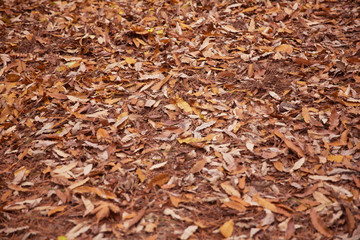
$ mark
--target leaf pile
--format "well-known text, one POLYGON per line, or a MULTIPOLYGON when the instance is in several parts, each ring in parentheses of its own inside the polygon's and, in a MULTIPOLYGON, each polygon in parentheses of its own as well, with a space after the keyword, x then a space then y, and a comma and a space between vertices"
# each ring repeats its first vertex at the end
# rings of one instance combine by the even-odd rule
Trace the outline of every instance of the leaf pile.
POLYGON ((269 0, 257 1, 84 1, 0 1, 0 203, 0 238, 23 239, 212 239, 228 238, 243 239, 360 239, 360 234, 360 86, 360 42, 359 1, 273 1, 269 0))

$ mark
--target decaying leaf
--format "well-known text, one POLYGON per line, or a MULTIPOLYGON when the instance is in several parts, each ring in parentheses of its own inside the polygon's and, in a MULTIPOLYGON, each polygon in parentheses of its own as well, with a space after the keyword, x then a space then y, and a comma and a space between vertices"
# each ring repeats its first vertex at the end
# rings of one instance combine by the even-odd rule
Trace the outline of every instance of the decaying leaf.
POLYGON ((313 207, 310 211, 310 216, 311 222, 315 229, 323 235, 327 237, 332 238, 334 234, 333 231, 330 230, 321 219, 319 215, 315 209, 313 207))

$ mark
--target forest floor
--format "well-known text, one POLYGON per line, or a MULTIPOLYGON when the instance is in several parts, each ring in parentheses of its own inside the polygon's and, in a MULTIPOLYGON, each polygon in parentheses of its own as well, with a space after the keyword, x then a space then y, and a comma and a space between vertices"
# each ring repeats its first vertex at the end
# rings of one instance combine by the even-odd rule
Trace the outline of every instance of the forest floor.
POLYGON ((183 239, 331 239, 360 240, 360 1, 315 0, 201 1, 192 0, 148 1, 20 1, 0 0, 0 239, 183 239))

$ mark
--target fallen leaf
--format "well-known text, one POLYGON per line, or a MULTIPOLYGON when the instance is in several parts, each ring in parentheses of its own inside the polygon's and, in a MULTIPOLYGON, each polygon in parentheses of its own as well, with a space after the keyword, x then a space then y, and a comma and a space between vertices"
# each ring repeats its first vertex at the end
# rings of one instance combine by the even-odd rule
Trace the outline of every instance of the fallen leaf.
POLYGON ((293 50, 293 47, 291 45, 287 44, 284 44, 279 46, 274 50, 277 52, 281 52, 285 53, 292 54, 293 50))
POLYGON ((248 30, 250 32, 254 32, 255 30, 255 20, 252 18, 249 25, 248 30))
POLYGON ((317 212, 313 207, 310 211, 310 216, 311 222, 315 229, 323 235, 327 237, 332 238, 334 234, 331 230, 327 228, 317 212))
POLYGON ((201 171, 205 165, 206 165, 207 161, 206 159, 202 159, 202 160, 196 162, 190 170, 190 173, 197 173, 201 171))
POLYGON ((136 173, 138 177, 141 182, 144 182, 146 178, 146 176, 143 171, 139 168, 137 168, 136 173))
POLYGON ((277 208, 274 204, 263 198, 259 196, 259 193, 257 193, 253 196, 252 200, 256 202, 261 206, 271 211, 276 212, 277 212, 277 208))
POLYGON ((275 132, 275 135, 282 139, 288 148, 289 148, 299 155, 299 157, 305 157, 305 155, 302 149, 295 145, 292 141, 287 139, 279 130, 275 129, 274 134, 275 132))
POLYGON ((220 227, 220 231, 222 235, 226 238, 228 238, 232 236, 234 225, 234 221, 231 219, 226 222, 220 227))
POLYGON ((98 207, 97 207, 90 212, 90 214, 96 214, 97 221, 96 222, 98 223, 103 219, 109 216, 110 212, 116 213, 120 213, 120 208, 114 204, 113 203, 105 202, 101 201, 98 207))
POLYGON ((178 98, 176 101, 178 107, 184 111, 184 112, 188 113, 192 113, 193 111, 190 105, 181 98, 178 98))
POLYGON ((178 207, 179 203, 184 200, 181 199, 183 198, 176 197, 172 195, 169 196, 170 198, 171 203, 175 206, 173 207, 178 207))
POLYGON ((158 175, 157 175, 153 178, 151 179, 149 183, 148 188, 152 188, 156 186, 157 184, 160 187, 166 183, 167 183, 170 178, 169 174, 165 173, 163 173, 158 175))
POLYGON ((220 185, 225 192, 229 195, 232 196, 240 197, 240 193, 233 187, 229 181, 225 182, 224 182, 220 184, 220 185))
POLYGON ((198 226, 196 225, 192 225, 188 227, 187 227, 182 234, 180 238, 182 240, 187 240, 198 228, 198 226))
POLYGON ((58 212, 62 212, 63 211, 68 207, 65 205, 61 206, 60 206, 53 208, 49 211, 48 211, 47 215, 50 216, 58 212))
POLYGON ((310 121, 310 116, 308 108, 304 107, 302 109, 302 114, 304 121, 308 124, 310 121))
POLYGON ((227 201, 229 202, 224 202, 222 205, 222 206, 230 208, 236 210, 240 212, 244 212, 246 211, 246 207, 240 203, 239 202, 231 201, 227 201))
POLYGON ((354 230, 356 225, 356 221, 354 216, 351 211, 348 207, 344 206, 345 210, 346 222, 348 230, 348 233, 351 234, 354 230))

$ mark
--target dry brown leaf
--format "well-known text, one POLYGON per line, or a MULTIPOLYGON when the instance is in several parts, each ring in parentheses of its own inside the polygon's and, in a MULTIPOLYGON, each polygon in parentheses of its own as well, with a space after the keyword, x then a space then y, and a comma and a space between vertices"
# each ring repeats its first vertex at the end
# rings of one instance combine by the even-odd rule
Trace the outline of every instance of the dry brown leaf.
POLYGON ((334 107, 333 106, 329 120, 329 129, 332 130, 333 130, 338 126, 339 122, 339 114, 337 112, 336 108, 334 107))
POLYGON ((304 107, 302 109, 302 114, 304 121, 308 124, 310 121, 310 116, 308 108, 304 107))
POLYGON ((349 235, 350 234, 351 234, 355 228, 356 222, 355 218, 354 217, 354 216, 351 211, 348 207, 344 206, 346 215, 346 221, 349 235))
POLYGON ((69 186, 68 188, 71 190, 78 187, 83 185, 88 181, 91 179, 88 177, 87 178, 74 183, 69 186))
POLYGON ((305 155, 302 149, 294 144, 292 141, 287 139, 279 130, 275 129, 274 134, 275 132, 275 135, 279 137, 283 140, 287 147, 294 151, 294 152, 298 154, 299 157, 305 157, 305 155))
POLYGON ((285 238, 286 240, 290 240, 293 236, 295 233, 295 227, 294 220, 292 217, 288 222, 287 228, 285 234, 285 238))
POLYGON ((347 145, 347 138, 349 130, 345 130, 341 135, 339 140, 332 142, 329 143, 330 146, 343 146, 347 145))
POLYGON ((92 192, 99 196, 100 197, 104 199, 114 199, 117 197, 116 194, 108 190, 96 187, 84 186, 79 186, 81 187, 74 188, 72 191, 72 192, 77 193, 88 193, 92 192))
POLYGON ((144 215, 146 211, 145 209, 141 209, 135 217, 130 220, 126 221, 123 225, 124 225, 125 229, 129 229, 139 221, 144 215))
POLYGON ((246 207, 240 203, 239 202, 231 201, 227 201, 229 202, 224 202, 222 205, 222 206, 234 209, 240 212, 244 212, 246 211, 246 207))
POLYGON ((105 202, 101 201, 103 202, 100 202, 99 206, 94 209, 89 213, 91 214, 95 214, 96 212, 97 223, 98 223, 103 219, 109 216, 110 212, 116 213, 120 213, 120 208, 114 204, 113 203, 105 202))
POLYGON ((201 171, 206 164, 207 160, 206 159, 202 159, 202 160, 196 162, 192 168, 190 169, 190 173, 197 173, 201 171))
POLYGON ((323 235, 327 237, 332 238, 334 234, 333 231, 332 231, 329 229, 327 227, 321 219, 319 215, 315 209, 313 207, 310 211, 310 216, 311 222, 315 229, 323 235))
POLYGON ((144 240, 157 240, 158 238, 158 234, 156 234, 145 238, 144 240))
POLYGON ((143 171, 139 168, 137 168, 136 173, 138 177, 141 182, 144 182, 146 178, 146 176, 143 171))

